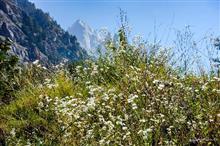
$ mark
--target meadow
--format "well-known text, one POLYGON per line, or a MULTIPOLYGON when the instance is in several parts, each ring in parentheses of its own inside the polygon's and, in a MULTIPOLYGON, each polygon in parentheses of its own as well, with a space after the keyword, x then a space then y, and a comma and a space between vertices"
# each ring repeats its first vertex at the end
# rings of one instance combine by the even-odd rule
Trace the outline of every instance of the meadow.
POLYGON ((107 51, 96 59, 89 59, 82 61, 71 63, 64 62, 58 65, 44 67, 38 60, 23 67, 18 64, 15 56, 8 55, 7 52, 10 48, 10 44, 6 43, 1 43, 1 70, 0 107, 0 145, 18 146, 29 145, 43 146, 56 145, 85 145, 89 146, 120 145, 148 146, 153 145, 220 145, 220 78, 217 71, 213 69, 211 73, 196 73, 191 71, 187 71, 187 66, 182 66, 182 68, 172 66, 170 62, 172 55, 169 49, 154 45, 148 46, 148 52, 146 52, 144 44, 130 44, 127 40, 125 31, 122 26, 118 33, 119 38, 117 42, 108 41, 106 44, 107 51))

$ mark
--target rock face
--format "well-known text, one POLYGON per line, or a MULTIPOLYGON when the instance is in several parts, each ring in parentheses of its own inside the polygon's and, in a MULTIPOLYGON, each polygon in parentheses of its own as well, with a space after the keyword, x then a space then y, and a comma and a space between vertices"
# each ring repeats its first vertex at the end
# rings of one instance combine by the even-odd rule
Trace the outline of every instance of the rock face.
POLYGON ((71 36, 68 32, 66 32, 50 17, 48 13, 45 13, 41 10, 36 8, 35 5, 27 0, 0 0, 0 36, 10 38, 14 42, 12 52, 13 53, 19 56, 20 60, 25 61, 33 61, 37 59, 43 62, 52 63, 56 63, 60 62, 64 58, 72 61, 84 59, 88 56, 86 51, 80 47, 75 36, 71 36))
POLYGON ((104 47, 105 41, 111 38, 111 34, 107 31, 109 30, 103 28, 99 30, 93 30, 88 24, 81 20, 78 20, 74 22, 72 26, 68 28, 68 32, 72 35, 76 36, 77 39, 82 47, 83 48, 87 51, 90 56, 96 57, 98 54, 98 49, 100 49, 102 51, 104 51, 104 47))

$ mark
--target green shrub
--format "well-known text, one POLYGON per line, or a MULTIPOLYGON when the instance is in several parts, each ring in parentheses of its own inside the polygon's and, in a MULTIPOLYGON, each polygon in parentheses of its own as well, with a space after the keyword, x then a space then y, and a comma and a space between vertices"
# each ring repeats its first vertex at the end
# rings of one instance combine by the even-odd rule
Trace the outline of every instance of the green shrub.
MULTIPOLYGON (((162 50, 158 50, 154 55, 146 55, 141 48, 130 45, 127 40, 123 28, 119 32, 119 41, 115 43, 110 41, 107 45, 107 53, 96 60, 87 60, 69 66, 68 71, 65 67, 44 75, 38 74, 38 69, 31 68, 29 79, 36 78, 36 82, 32 82, 21 90, 16 92, 16 99, 8 105, 4 105, 0 110, 0 126, 6 134, 6 141, 8 145, 97 145, 199 145, 219 145, 219 131, 220 115, 219 111, 220 103, 219 101, 220 93, 218 86, 220 78, 205 75, 201 76, 190 74, 182 76, 174 69, 170 67, 168 63, 169 55, 162 50)), ((43 74, 48 71, 42 69, 43 74)))
POLYGON ((9 103, 14 97, 14 91, 18 89, 19 88, 17 82, 16 77, 19 71, 17 67, 18 59, 16 56, 12 55, 11 55, 7 52, 12 48, 10 47, 11 43, 9 40, 2 40, 1 38, 0 43, 0 104, 5 103, 9 103))

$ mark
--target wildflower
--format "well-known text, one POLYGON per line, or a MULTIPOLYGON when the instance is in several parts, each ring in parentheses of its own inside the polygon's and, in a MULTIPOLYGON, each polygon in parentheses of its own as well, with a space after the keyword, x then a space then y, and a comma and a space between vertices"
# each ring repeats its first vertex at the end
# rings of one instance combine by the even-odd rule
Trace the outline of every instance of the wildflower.
POLYGON ((159 80, 155 80, 154 79, 153 84, 157 84, 161 82, 159 80))
POLYGON ((95 109, 96 104, 95 103, 95 97, 92 97, 88 99, 88 101, 87 105, 88 109, 95 109))
POLYGON ((128 99, 128 103, 132 103, 134 100, 134 99, 138 98, 138 95, 135 95, 131 94, 128 99))
POLYGON ((146 81, 145 83, 145 87, 148 87, 149 85, 146 81))
POLYGON ((145 119, 141 119, 140 121, 141 123, 145 123, 147 121, 145 119))
POLYGON ((181 83, 177 83, 175 84, 181 88, 183 88, 183 84, 181 83))
POLYGON ((220 82, 220 78, 216 77, 213 77, 213 79, 219 82, 220 82))
POLYGON ((172 128, 175 128, 173 126, 169 126, 169 128, 167 128, 168 134, 171 135, 172 133, 172 128))
POLYGON ((41 95, 39 95, 39 98, 42 99, 44 97, 41 93, 41 95))
POLYGON ((147 139, 149 135, 150 132, 151 134, 152 130, 153 129, 149 128, 145 130, 140 130, 139 129, 138 134, 143 134, 143 139, 147 139))
POLYGON ((26 146, 31 146, 31 143, 29 139, 28 139, 26 143, 26 146))
POLYGON ((131 133, 129 130, 126 134, 126 136, 130 135, 131 133))
POLYGON ((203 85, 202 88, 203 91, 207 90, 207 83, 203 85))
POLYGON ((44 66, 42 66, 42 69, 46 70, 48 69, 44 66))
POLYGON ((13 136, 11 137, 15 137, 16 134, 15 129, 14 127, 10 132, 10 134, 13 136))
POLYGON ((45 98, 47 103, 51 103, 50 102, 52 99, 50 97, 46 96, 45 98))
POLYGON ((46 78, 45 81, 45 83, 50 83, 51 81, 51 79, 46 78))
POLYGON ((123 54, 127 52, 123 49, 120 49, 118 53, 121 54, 123 54))
POLYGON ((122 127, 122 130, 127 130, 129 128, 125 127, 122 127))
POLYGON ((215 93, 220 94, 220 90, 214 89, 213 88, 212 92, 217 92, 215 93))
POLYGON ((214 122, 214 120, 213 119, 209 119, 209 122, 214 122))
POLYGON ((143 132, 143 130, 139 130, 138 133, 138 134, 142 134, 143 132))
POLYGON ((100 145, 104 145, 105 141, 105 139, 101 139, 99 142, 100 145))
POLYGON ((36 60, 32 63, 35 65, 37 65, 39 62, 39 60, 36 60))
POLYGON ((124 114, 124 117, 126 121, 127 121, 129 117, 128 116, 127 114, 124 114))
POLYGON ((195 92, 199 92, 198 88, 197 90, 196 88, 195 92))
POLYGON ((115 128, 114 127, 113 123, 111 121, 107 121, 105 124, 111 129, 115 128))
POLYGON ((108 101, 110 97, 105 93, 103 96, 103 100, 106 101, 108 101))
POLYGON ((152 130, 153 129, 149 128, 144 131, 147 133, 152 132, 152 130))
POLYGON ((153 129, 149 128, 143 131, 143 139, 145 139, 145 141, 148 137, 149 133, 153 132, 152 131, 152 130, 153 129))
POLYGON ((136 104, 134 102, 132 105, 132 109, 134 110, 138 108, 136 104))
POLYGON ((123 125, 123 122, 121 121, 116 121, 116 125, 123 125))
POLYGON ((44 107, 44 106, 43 102, 39 102, 38 105, 40 108, 44 107))
POLYGON ((94 64, 93 65, 93 69, 91 73, 92 76, 96 75, 97 73, 98 75, 98 66, 94 64))
POLYGON ((43 67, 39 64, 36 66, 39 68, 43 67))
POLYGON ((89 81, 85 82, 86 85, 90 85, 91 83, 92 82, 89 81))
POLYGON ((159 84, 158 89, 161 90, 166 86, 163 84, 159 84))

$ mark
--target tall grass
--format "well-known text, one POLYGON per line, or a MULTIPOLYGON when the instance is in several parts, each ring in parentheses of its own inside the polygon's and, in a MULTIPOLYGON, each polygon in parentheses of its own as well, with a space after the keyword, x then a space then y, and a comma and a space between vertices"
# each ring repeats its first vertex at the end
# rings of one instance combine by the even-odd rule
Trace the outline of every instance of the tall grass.
POLYGON ((220 90, 219 88, 220 78, 206 74, 201 75, 190 73, 184 73, 184 76, 176 69, 169 64, 170 54, 167 50, 160 47, 155 53, 149 54, 145 51, 143 46, 129 44, 126 37, 125 29, 122 27, 119 32, 119 42, 115 42, 109 41, 106 46, 107 50, 105 54, 100 56, 97 60, 86 60, 82 62, 72 64, 67 68, 62 66, 57 66, 51 70, 46 69, 38 64, 37 62, 20 76, 20 84, 23 88, 15 93, 15 99, 8 104, 1 105, 0 112, 0 141, 9 145, 119 145, 219 145, 220 124, 220 90))

